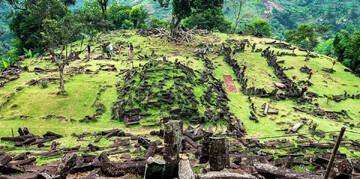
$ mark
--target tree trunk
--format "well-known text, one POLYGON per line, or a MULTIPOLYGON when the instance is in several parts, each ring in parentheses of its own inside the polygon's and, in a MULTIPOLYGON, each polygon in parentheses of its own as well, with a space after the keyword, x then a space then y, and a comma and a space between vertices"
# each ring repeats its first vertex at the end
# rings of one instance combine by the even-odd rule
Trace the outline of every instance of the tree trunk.
POLYGON ((134 29, 138 28, 137 27, 137 20, 134 20, 134 29))
POLYGON ((62 65, 60 66, 59 67, 60 81, 60 92, 63 93, 65 92, 64 81, 63 74, 64 76, 64 66, 62 65))
POLYGON ((178 18, 175 24, 175 19, 176 19, 173 15, 172 20, 170 26, 171 26, 170 29, 170 33, 172 34, 170 34, 172 38, 176 38, 178 34, 179 27, 181 23, 182 19, 180 18, 178 18))

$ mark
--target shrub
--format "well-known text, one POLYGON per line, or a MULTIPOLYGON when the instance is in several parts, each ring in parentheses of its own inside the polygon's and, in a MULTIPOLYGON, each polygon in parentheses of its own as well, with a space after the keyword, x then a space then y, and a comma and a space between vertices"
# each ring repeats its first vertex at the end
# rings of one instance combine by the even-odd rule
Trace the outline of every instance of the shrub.
POLYGON ((48 83, 46 81, 42 81, 41 83, 41 87, 44 89, 48 87, 48 83))

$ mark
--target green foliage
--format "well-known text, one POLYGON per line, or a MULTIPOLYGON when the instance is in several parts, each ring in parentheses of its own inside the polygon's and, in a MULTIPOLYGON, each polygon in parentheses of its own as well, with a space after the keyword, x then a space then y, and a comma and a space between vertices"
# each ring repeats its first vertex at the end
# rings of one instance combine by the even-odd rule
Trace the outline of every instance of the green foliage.
POLYGON ((35 58, 39 56, 40 54, 39 53, 35 54, 32 53, 31 49, 28 50, 25 48, 23 49, 25 53, 25 57, 30 58, 35 58))
POLYGON ((18 51, 15 49, 13 49, 8 51, 7 50, 6 54, 3 55, 0 60, 0 69, 2 69, 6 68, 11 65, 17 62, 18 58, 18 51))
POLYGON ((122 23, 121 29, 133 29, 134 27, 133 23, 129 20, 125 19, 127 20, 124 20, 123 25, 122 23))
POLYGON ((11 61, 10 63, 10 58, 8 57, 9 58, 5 58, 1 59, 2 63, 0 67, 0 70, 2 68, 6 68, 10 65, 11 61))
POLYGON ((325 55, 331 55, 329 54, 333 53, 333 42, 334 40, 332 39, 328 39, 330 40, 324 41, 319 42, 319 43, 314 50, 315 51, 318 53, 325 55))
POLYGON ((294 165, 296 166, 291 166, 291 169, 302 172, 304 171, 308 171, 306 170, 311 171, 313 171, 317 168, 315 166, 311 165, 306 166, 302 165, 298 166, 300 165, 294 165))
POLYGON ((145 22, 149 15, 147 10, 142 6, 136 6, 138 7, 133 7, 130 12, 129 16, 131 21, 133 22, 134 28, 142 28, 146 27, 145 22))
MULTIPOLYGON (((79 10, 79 12, 75 15, 76 21, 79 24, 83 24, 83 29, 86 34, 88 34, 92 31, 94 30, 101 31, 105 31, 108 27, 112 26, 111 25, 110 21, 106 20, 102 14, 101 16, 102 11, 97 1, 93 0, 94 1, 85 1, 84 6, 83 8, 79 10)), ((113 10, 116 8, 112 9, 113 10)))
POLYGON ((45 18, 57 20, 66 15, 69 11, 67 7, 58 0, 52 0, 36 1, 26 0, 21 2, 21 5, 26 8, 23 10, 16 11, 12 20, 9 26, 11 31, 14 36, 20 42, 13 45, 17 48, 21 54, 24 48, 28 49, 32 49, 36 53, 40 53, 44 52, 44 48, 45 44, 44 39, 39 39, 43 30, 42 22, 45 18))
MULTIPOLYGON (((222 8, 224 3, 224 0, 215 0, 209 1, 207 0, 156 0, 160 3, 161 7, 168 7, 170 1, 172 2, 172 18, 170 26, 171 34, 172 36, 176 36, 182 20, 191 16, 194 16, 193 20, 196 20, 196 15, 199 14, 203 13, 203 17, 209 17, 213 18, 213 16, 218 16, 219 14, 218 8, 222 8), (210 15, 211 11, 216 14, 210 15)), ((189 25, 191 24, 195 26, 194 24, 198 22, 193 23, 189 23, 193 21, 190 19, 187 24, 189 25)), ((212 28, 213 24, 205 23, 209 25, 209 28, 212 28)), ((224 18, 221 20, 225 20, 224 18)))
POLYGON ((184 25, 188 28, 192 28, 196 27, 200 29, 214 30, 218 30, 221 32, 229 32, 231 29, 231 22, 227 21, 225 18, 221 8, 219 6, 218 8, 214 8, 208 9, 199 13, 194 13, 183 21, 184 25))
POLYGON ((155 28, 169 28, 170 25, 168 21, 162 20, 156 18, 152 18, 150 21, 150 27, 155 28))
POLYGON ((316 47, 318 43, 316 31, 317 28, 313 26, 311 26, 307 24, 303 24, 298 27, 298 29, 291 30, 286 32, 285 34, 285 38, 287 42, 294 44, 304 49, 312 51, 310 50, 312 50, 316 47))
POLYGON ((284 0, 279 0, 275 2, 285 8, 281 10, 274 8, 271 20, 273 32, 277 33, 277 35, 283 36, 284 32, 289 29, 293 29, 297 28, 298 24, 312 24, 315 26, 326 26, 330 27, 329 32, 326 36, 334 37, 334 35, 342 29, 346 29, 350 26, 359 26, 359 10, 358 2, 351 0, 340 1, 326 0, 296 0, 292 1, 284 0), (277 29, 275 32, 273 29, 277 29))
POLYGON ((338 58, 339 61, 344 61, 344 64, 354 70, 358 73, 360 72, 360 56, 359 52, 360 46, 360 31, 356 32, 350 36, 348 32, 345 30, 343 30, 338 33, 337 34, 335 38, 333 43, 334 47, 334 53, 338 58))
POLYGON ((260 33, 267 36, 271 36, 272 34, 272 32, 270 26, 270 22, 268 20, 262 19, 257 19, 253 21, 252 24, 245 26, 245 28, 243 30, 244 32, 249 33, 260 33))
POLYGON ((42 81, 41 84, 42 89, 48 88, 48 83, 46 81, 42 81))
POLYGON ((347 30, 341 30, 340 32, 336 34, 334 41, 333 40, 334 53, 338 58, 339 61, 343 61, 345 57, 345 51, 348 44, 350 40, 350 36, 347 30))
POLYGON ((109 22, 110 20, 113 26, 113 29, 120 29, 122 26, 124 21, 129 19, 130 12, 132 9, 133 8, 129 5, 120 5, 115 2, 113 2, 109 8, 107 12, 109 14, 107 15, 109 22))

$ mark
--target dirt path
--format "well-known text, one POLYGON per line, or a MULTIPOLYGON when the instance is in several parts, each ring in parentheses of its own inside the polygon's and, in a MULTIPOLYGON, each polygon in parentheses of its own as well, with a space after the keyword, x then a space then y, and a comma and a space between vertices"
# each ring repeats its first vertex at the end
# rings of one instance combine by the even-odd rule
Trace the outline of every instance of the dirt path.
POLYGON ((223 76, 225 83, 227 92, 232 93, 237 93, 237 91, 233 80, 231 75, 223 75, 223 76))

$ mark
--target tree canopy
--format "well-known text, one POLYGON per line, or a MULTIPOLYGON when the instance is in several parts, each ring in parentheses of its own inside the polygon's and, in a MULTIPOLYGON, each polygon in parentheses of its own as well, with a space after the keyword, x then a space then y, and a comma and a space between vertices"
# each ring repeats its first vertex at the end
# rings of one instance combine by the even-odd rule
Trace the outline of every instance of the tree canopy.
POLYGON ((268 20, 262 19, 257 19, 253 21, 252 24, 245 26, 246 27, 242 30, 245 32, 250 33, 260 33, 267 36, 271 36, 272 34, 270 26, 270 22, 268 20))
POLYGON ((148 11, 142 6, 138 6, 133 8, 132 8, 129 15, 131 21, 132 21, 135 28, 142 28, 146 27, 145 22, 149 15, 148 16, 148 11))
POLYGON ((196 14, 205 13, 206 15, 206 11, 209 10, 213 9, 222 8, 224 3, 224 0, 210 0, 212 1, 204 0, 157 0, 162 7, 168 7, 168 6, 171 1, 172 5, 172 19, 170 24, 171 34, 173 37, 177 35, 177 32, 182 21, 186 18, 196 14))
POLYGON ((316 33, 316 27, 308 25, 309 24, 303 24, 298 27, 298 29, 291 30, 285 33, 285 37, 286 41, 294 44, 298 46, 307 50, 312 50, 316 47, 318 43, 316 33))

